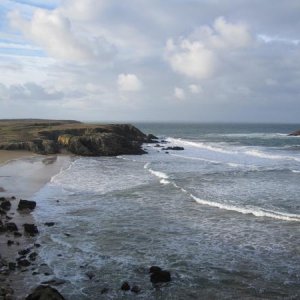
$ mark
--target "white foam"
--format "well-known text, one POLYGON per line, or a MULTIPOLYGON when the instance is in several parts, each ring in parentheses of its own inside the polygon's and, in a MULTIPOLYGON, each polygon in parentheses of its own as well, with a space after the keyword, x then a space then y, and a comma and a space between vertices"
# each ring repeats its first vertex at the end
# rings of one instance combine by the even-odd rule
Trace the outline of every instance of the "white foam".
POLYGON ((292 157, 290 156, 276 155, 264 153, 258 150, 252 149, 254 150, 247 150, 245 153, 252 156, 268 159, 277 160, 291 160, 300 161, 300 158, 292 157))
POLYGON ((191 198, 195 200, 197 203, 214 207, 225 210, 238 212, 244 214, 251 214, 257 217, 267 217, 280 220, 289 221, 293 221, 300 222, 300 215, 284 213, 273 211, 269 211, 259 208, 255 207, 249 208, 244 208, 228 204, 219 203, 201 199, 197 197, 192 194, 190 194, 191 198))
POLYGON ((160 182, 161 184, 166 185, 170 184, 170 181, 165 179, 161 179, 160 182))
POLYGON ((300 173, 300 170, 292 170, 293 173, 300 173))
POLYGON ((186 159, 194 160, 205 161, 211 163, 218 164, 222 163, 219 161, 211 160, 203 158, 197 157, 189 156, 174 154, 170 154, 171 156, 178 157, 186 159))
POLYGON ((148 168, 149 172, 159 178, 164 179, 168 179, 169 177, 168 175, 162 172, 153 170, 149 168, 149 170, 148 168))

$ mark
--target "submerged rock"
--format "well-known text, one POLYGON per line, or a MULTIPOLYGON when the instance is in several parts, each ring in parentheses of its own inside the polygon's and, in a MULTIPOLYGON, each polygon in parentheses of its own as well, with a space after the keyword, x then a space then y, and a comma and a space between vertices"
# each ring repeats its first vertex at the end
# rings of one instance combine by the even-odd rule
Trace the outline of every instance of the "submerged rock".
POLYGON ((161 149, 164 150, 171 150, 180 151, 184 150, 184 148, 179 146, 174 146, 172 147, 168 147, 161 149))
POLYGON ((26 297, 25 300, 64 300, 65 298, 55 289, 49 286, 47 286, 39 285, 33 292, 33 293, 26 297))
POLYGON ((4 210, 10 210, 11 206, 11 205, 10 201, 6 200, 5 199, 2 203, 1 201, 0 207, 4 210))
POLYGON ((16 224, 12 222, 10 222, 6 224, 6 230, 8 231, 15 232, 13 231, 18 231, 18 228, 16 224))

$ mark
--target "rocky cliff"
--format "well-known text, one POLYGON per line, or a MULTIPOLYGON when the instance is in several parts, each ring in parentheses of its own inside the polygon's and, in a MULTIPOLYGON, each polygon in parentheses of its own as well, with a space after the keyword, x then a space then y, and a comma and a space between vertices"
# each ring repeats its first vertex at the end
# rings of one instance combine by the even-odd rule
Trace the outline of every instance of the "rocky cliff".
POLYGON ((0 121, 0 149, 5 150, 26 150, 41 154, 52 154, 70 152, 78 155, 89 156, 111 156, 123 154, 140 154, 144 153, 141 146, 145 142, 151 142, 154 136, 150 135, 147 136, 134 126, 129 124, 112 124, 108 125, 85 124, 75 121, 37 120, 4 120, 0 121))

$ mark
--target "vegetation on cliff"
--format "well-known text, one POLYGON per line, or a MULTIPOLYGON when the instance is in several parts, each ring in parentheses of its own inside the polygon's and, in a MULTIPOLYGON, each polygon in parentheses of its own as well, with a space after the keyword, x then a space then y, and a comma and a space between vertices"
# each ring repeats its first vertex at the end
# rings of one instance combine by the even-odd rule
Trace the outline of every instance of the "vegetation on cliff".
POLYGON ((140 154, 145 153, 140 146, 145 142, 151 142, 153 135, 147 136, 134 126, 129 124, 88 124, 70 120, 43 120, 35 119, 21 120, 0 120, 0 149, 5 150, 26 150, 41 154, 52 154, 70 152, 78 155, 89 156, 110 156, 124 154, 140 154))

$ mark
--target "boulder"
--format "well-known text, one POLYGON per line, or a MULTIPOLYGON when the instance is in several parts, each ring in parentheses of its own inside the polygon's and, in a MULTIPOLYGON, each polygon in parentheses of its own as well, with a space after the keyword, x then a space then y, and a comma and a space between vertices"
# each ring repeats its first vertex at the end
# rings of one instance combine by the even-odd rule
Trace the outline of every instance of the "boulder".
POLYGON ((4 201, 2 201, 0 205, 0 209, 1 208, 4 210, 10 210, 11 206, 11 205, 10 201, 6 200, 4 201))
POLYGON ((25 224, 23 225, 25 233, 29 234, 30 236, 34 236, 39 233, 37 226, 34 224, 25 224))
POLYGON ((34 210, 36 206, 36 202, 35 201, 23 200, 21 199, 19 202, 18 206, 18 210, 26 210, 24 209, 34 210))
POLYGON ((10 222, 6 224, 6 230, 9 231, 13 232, 18 231, 18 228, 16 224, 12 222, 10 222))
POLYGON ((26 300, 64 300, 65 298, 55 289, 49 286, 45 286, 41 285, 34 290, 32 294, 28 295, 25 299, 26 300))
POLYGON ((31 263, 26 259, 22 259, 18 260, 18 265, 22 267, 27 267, 31 265, 31 263))
POLYGON ((149 273, 151 273, 150 277, 150 281, 154 284, 161 283, 163 283, 171 281, 171 275, 169 271, 163 270, 159 267, 155 266, 152 266, 149 271, 149 273))
POLYGON ((55 222, 47 222, 43 224, 46 226, 51 227, 55 225, 55 222))

